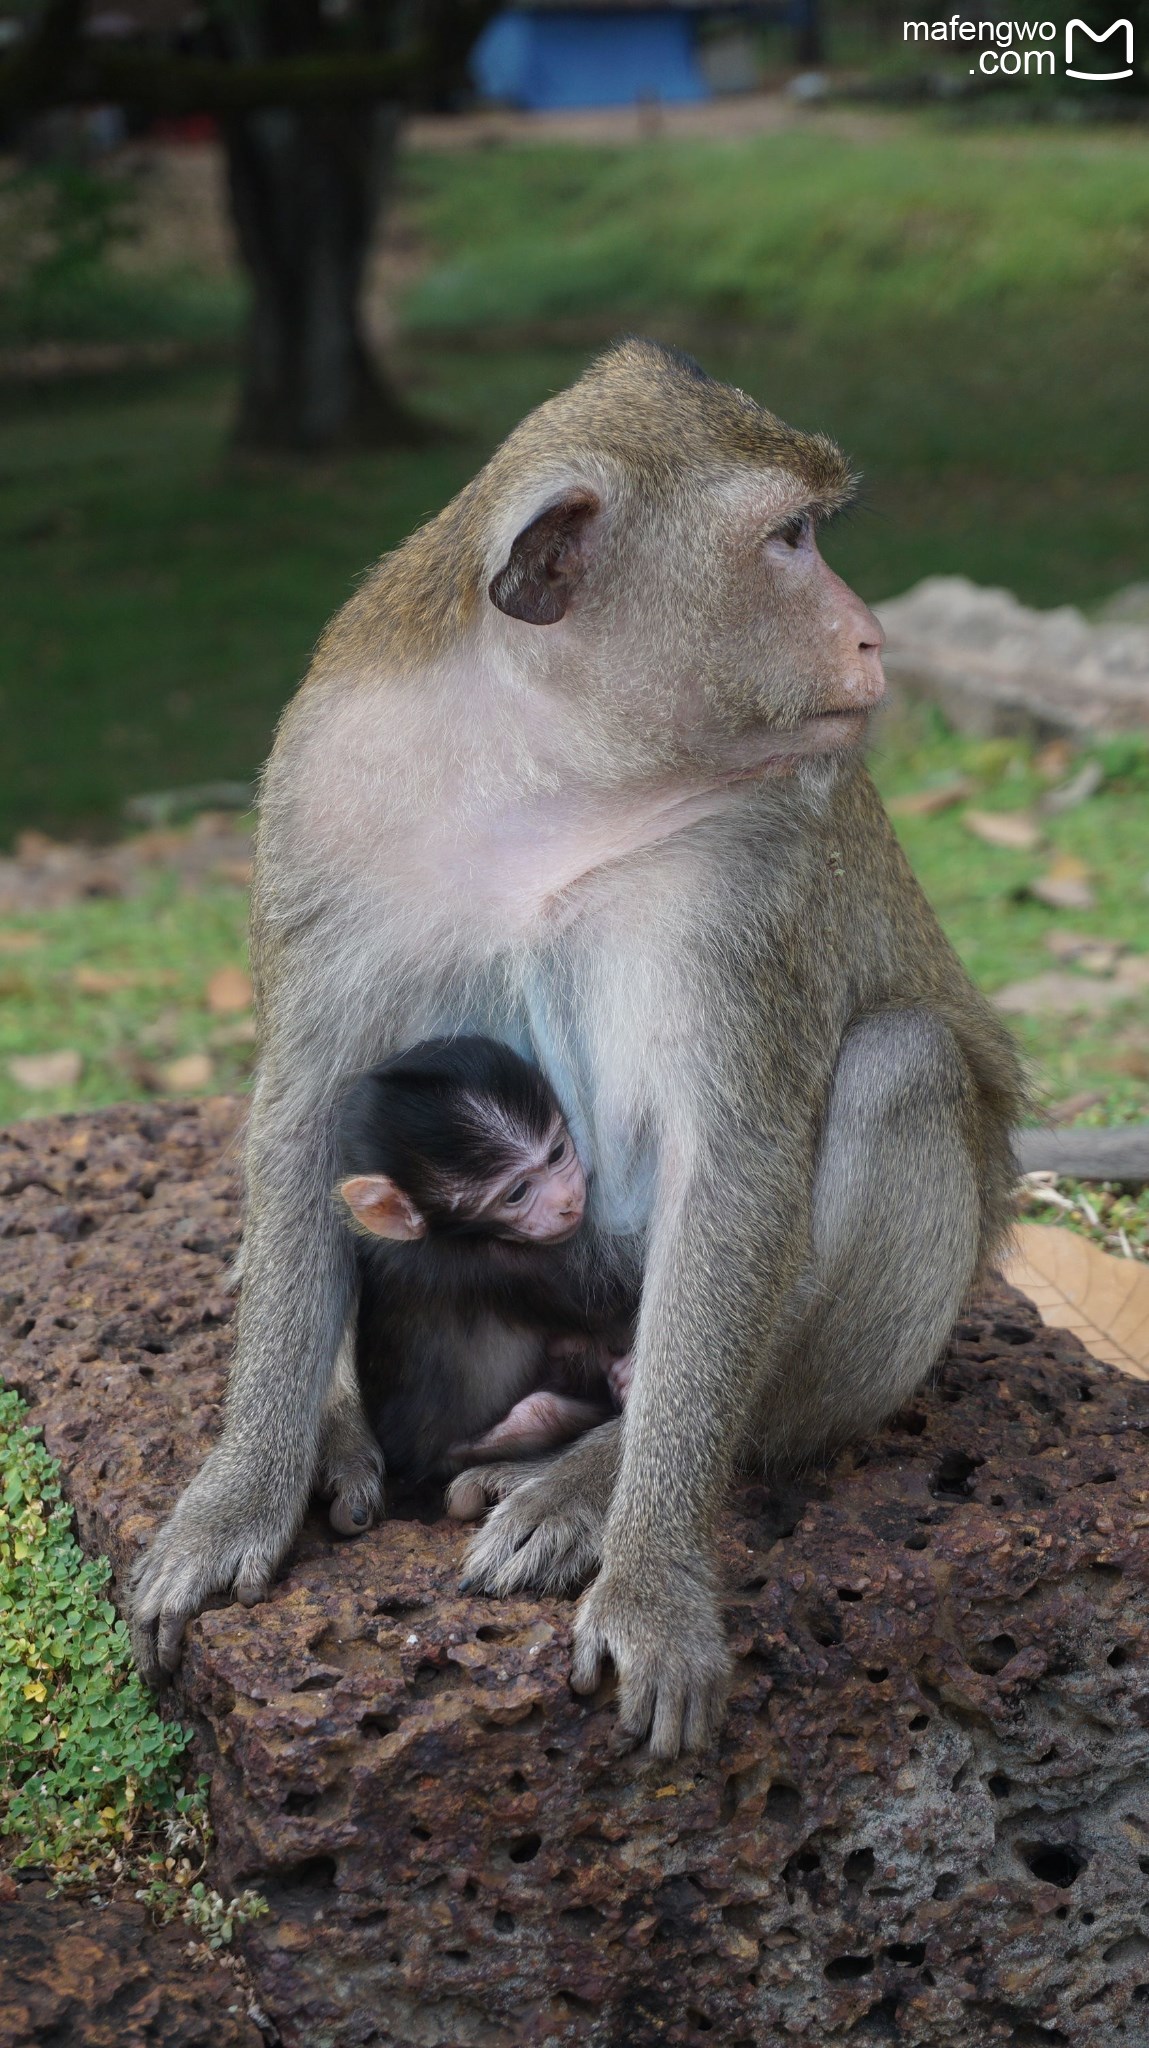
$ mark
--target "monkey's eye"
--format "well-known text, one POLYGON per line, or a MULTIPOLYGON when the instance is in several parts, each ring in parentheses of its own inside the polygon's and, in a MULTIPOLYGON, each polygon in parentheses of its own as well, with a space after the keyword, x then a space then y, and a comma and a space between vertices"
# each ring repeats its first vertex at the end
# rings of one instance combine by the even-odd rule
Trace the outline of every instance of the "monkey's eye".
POLYGON ((507 1205, 517 1205, 523 1201, 529 1191, 529 1182, 522 1181, 506 1194, 504 1200, 507 1205))
POLYGON ((797 549, 808 541, 811 531, 811 522, 808 515, 795 515, 780 526, 776 531, 774 536, 792 549, 797 549))
POLYGON ((566 1143, 565 1139, 557 1142, 548 1155, 548 1164, 553 1166, 561 1162, 566 1152, 566 1143))

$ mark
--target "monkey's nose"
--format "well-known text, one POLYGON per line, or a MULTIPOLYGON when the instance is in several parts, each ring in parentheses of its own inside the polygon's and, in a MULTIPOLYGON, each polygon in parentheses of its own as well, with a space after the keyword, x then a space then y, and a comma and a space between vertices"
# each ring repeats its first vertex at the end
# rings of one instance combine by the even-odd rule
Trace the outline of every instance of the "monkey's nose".
POLYGON ((874 642, 860 641, 855 662, 845 681, 845 692, 851 703, 859 708, 871 708, 881 703, 886 695, 887 684, 881 657, 883 638, 874 642))

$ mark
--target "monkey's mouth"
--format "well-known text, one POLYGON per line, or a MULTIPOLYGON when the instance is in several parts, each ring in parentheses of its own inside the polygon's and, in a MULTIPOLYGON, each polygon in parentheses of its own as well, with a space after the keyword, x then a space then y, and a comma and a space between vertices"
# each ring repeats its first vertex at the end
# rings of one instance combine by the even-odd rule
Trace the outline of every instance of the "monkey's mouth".
POLYGON ((731 768, 723 779, 730 784, 790 772, 800 759, 843 751, 860 742, 866 731, 869 719, 869 709, 833 709, 812 715, 791 728, 775 729, 757 736, 745 749, 745 762, 731 768))

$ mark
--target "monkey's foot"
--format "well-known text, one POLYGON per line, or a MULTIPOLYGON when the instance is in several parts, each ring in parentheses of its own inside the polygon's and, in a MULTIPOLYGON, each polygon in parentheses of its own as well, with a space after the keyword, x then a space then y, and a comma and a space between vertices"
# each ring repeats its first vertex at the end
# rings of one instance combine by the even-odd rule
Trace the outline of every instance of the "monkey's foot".
POLYGON ((631 1351, 619 1356, 610 1357, 606 1367, 606 1377, 612 1395, 620 1409, 624 1407, 628 1398, 633 1378, 634 1364, 634 1353, 631 1351))
POLYGON ((578 1603, 571 1682, 576 1692, 592 1693, 600 1682, 604 1660, 609 1657, 618 1675, 618 1711, 622 1728, 638 1739, 648 1736, 651 1753, 666 1758, 708 1746, 718 1734, 724 1713, 733 1667, 712 1585, 701 1575, 684 1568, 652 1566, 649 1571, 603 1572, 578 1603))
POLYGON ((601 1564, 603 1533, 620 1454, 619 1424, 613 1420, 593 1430, 556 1458, 547 1462, 482 1465, 460 1474, 447 1493, 448 1512, 460 1519, 474 1519, 493 1503, 498 1503, 466 1553, 464 1585, 501 1596, 533 1589, 554 1593, 570 1592, 582 1584, 601 1564))
POLYGON ((350 1418, 341 1416, 337 1427, 329 1423, 322 1447, 318 1491, 330 1501, 329 1522, 337 1534, 348 1538, 361 1535, 383 1516, 385 1500, 384 1463, 381 1447, 366 1425, 355 1427, 350 1418))
POLYGON ((364 1411, 354 1367, 346 1345, 341 1348, 322 1423, 316 1486, 322 1497, 330 1501, 329 1518, 332 1528, 343 1537, 361 1536, 384 1511, 384 1462, 381 1447, 364 1411))

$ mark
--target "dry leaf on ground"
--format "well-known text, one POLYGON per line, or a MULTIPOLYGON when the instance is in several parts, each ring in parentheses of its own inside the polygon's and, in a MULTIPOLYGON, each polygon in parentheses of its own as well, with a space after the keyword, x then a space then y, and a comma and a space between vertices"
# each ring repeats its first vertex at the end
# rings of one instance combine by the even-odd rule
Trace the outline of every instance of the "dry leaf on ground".
POLYGON ((250 859, 227 859, 217 862, 211 872, 214 879, 236 887, 247 888, 252 883, 253 865, 250 859))
POLYGON ((1048 1325, 1072 1330, 1092 1355, 1137 1377, 1149 1380, 1149 1264, 1113 1256, 1067 1228, 1022 1223, 1015 1230, 1016 1251, 1002 1263, 1006 1279, 1033 1300, 1048 1325))
POLYGON ((1124 949, 1120 942, 1090 936, 1080 933, 1053 928, 1044 935, 1044 944, 1047 951, 1063 962, 1078 965, 1087 973, 1106 975, 1115 971, 1124 949))
POLYGON ((43 935, 37 932, 23 931, 0 932, 0 954, 14 955, 28 953, 43 946, 43 935))
POLYGON ((1027 979, 1008 984, 996 992, 991 999, 996 1008, 1007 1014, 1049 1013, 1064 1014, 1102 1010, 1122 1000, 1128 1000, 1133 991, 1117 977, 1104 980, 1057 970, 1051 970, 1027 979))
POLYGON ((204 996, 208 1009, 218 1015, 237 1013, 250 1008, 254 996, 250 977, 242 968, 227 965, 212 974, 205 986, 204 996))
POLYGON ((149 971, 104 969, 80 963, 73 970, 73 983, 80 993, 95 995, 107 995, 144 986, 175 986, 181 977, 173 970, 155 970, 149 971))
POLYGON ((1043 816, 1057 815, 1074 808, 1086 801, 1099 791, 1105 780, 1104 769, 1098 760, 1088 760, 1069 781, 1049 791, 1039 800, 1038 809, 1043 816))
POLYGON ((969 809, 964 813, 962 822, 966 829, 985 843, 1004 849, 1024 852, 1036 850, 1042 844, 1042 835, 1039 827, 1027 813, 1021 811, 988 813, 969 809))
POLYGON ((976 783, 964 777, 946 783, 913 791, 891 799, 886 807, 891 815, 918 816, 932 816, 966 800, 976 792, 976 783))
POLYGON ((1047 1112, 1050 1122, 1056 1125, 1072 1122, 1074 1118, 1105 1100, 1105 1091, 1093 1090, 1079 1092, 1051 1105, 1047 1112))
POLYGON ((249 1015, 238 1018, 232 1023, 219 1026, 211 1031, 209 1037, 209 1044, 215 1049, 255 1045, 258 1040, 258 1030, 254 1017, 249 1015))
POLYGON ((1073 744, 1065 738, 1056 738, 1046 743, 1034 757, 1032 764, 1035 772, 1045 780, 1053 782, 1061 779, 1067 774, 1074 756, 1073 744))
POLYGON ((73 983, 80 993, 95 995, 107 995, 138 986, 141 979, 139 974, 130 970, 106 970, 82 964, 73 969, 73 983))
POLYGON ((1089 871, 1084 862, 1074 855, 1064 854, 1055 859, 1046 873, 1029 884, 1028 893, 1051 908, 1068 910, 1087 910, 1095 907, 1096 897, 1089 879, 1089 871))
POLYGON ((39 1055, 15 1056, 8 1061, 8 1072, 18 1085, 30 1092, 43 1092, 75 1086, 80 1079, 83 1063, 81 1054, 73 1048, 39 1055))
POLYGON ((158 1069, 158 1076, 164 1087, 176 1093, 193 1092, 210 1086, 214 1071, 214 1063, 207 1053, 191 1053, 165 1064, 158 1069))

